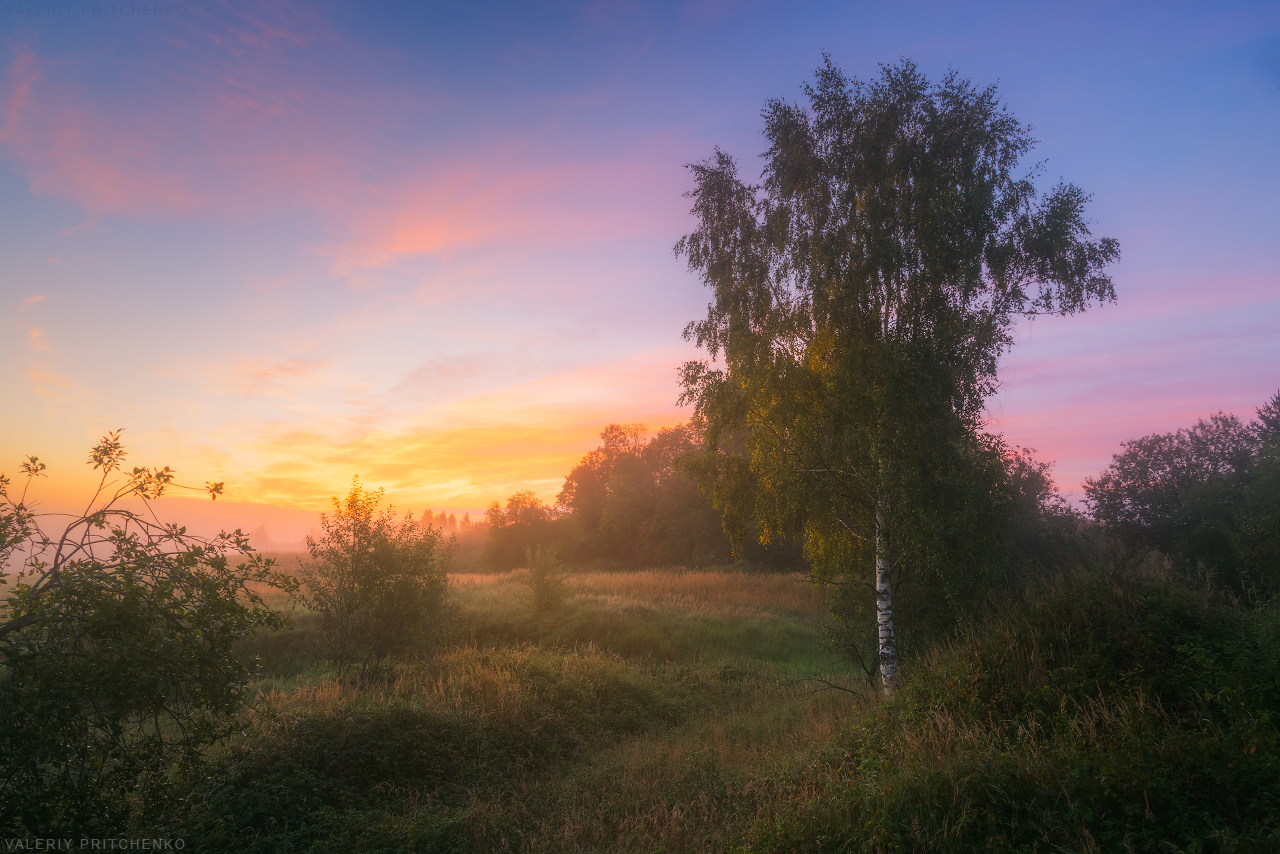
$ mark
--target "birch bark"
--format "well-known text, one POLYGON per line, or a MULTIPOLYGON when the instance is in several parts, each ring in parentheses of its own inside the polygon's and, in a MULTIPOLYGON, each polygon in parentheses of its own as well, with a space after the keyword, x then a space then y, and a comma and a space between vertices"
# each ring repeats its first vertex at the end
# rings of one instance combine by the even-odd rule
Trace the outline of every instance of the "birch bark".
POLYGON ((883 690, 886 697, 892 696, 897 687, 898 667, 892 608, 892 593, 889 575, 890 569, 887 553, 887 534, 883 498, 877 501, 875 517, 876 525, 875 556, 876 578, 876 599, 880 672, 883 690))

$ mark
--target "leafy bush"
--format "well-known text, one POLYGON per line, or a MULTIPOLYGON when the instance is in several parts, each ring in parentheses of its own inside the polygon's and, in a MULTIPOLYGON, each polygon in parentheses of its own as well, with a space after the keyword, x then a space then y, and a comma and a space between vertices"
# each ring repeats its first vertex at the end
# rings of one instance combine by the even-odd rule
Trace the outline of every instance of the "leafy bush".
MULTIPOLYGON (((26 504, 26 488, 15 501, 8 493, 8 481, 0 475, 0 565, 17 564, 16 586, 0 608, 0 833, 10 836, 109 832, 121 829, 137 796, 156 801, 172 767, 198 765, 201 749, 230 733, 254 665, 235 654, 235 644, 259 628, 279 628, 284 621, 262 603, 261 585, 288 589, 290 582, 253 554, 241 532, 205 540, 119 506, 126 498, 148 499, 160 496, 173 481, 171 469, 134 468, 119 485, 107 479, 119 469, 126 453, 114 432, 95 447, 89 461, 103 473, 93 503, 55 536, 44 532, 41 517, 26 504), (234 553, 246 554, 245 562, 233 566, 227 557, 234 553)), ((29 481, 43 474, 44 466, 33 457, 22 467, 29 481)), ((215 497, 222 484, 209 484, 215 497)))
POLYGON ((320 630, 326 650, 342 675, 355 666, 364 677, 388 657, 417 649, 431 637, 447 586, 447 570, 453 551, 443 546, 441 532, 433 527, 416 524, 408 514, 397 524, 391 508, 378 512, 384 491, 371 492, 362 488, 357 477, 345 501, 333 498, 334 515, 320 517, 324 535, 318 540, 306 538, 311 560, 304 563, 300 573, 304 602, 320 615, 320 630))

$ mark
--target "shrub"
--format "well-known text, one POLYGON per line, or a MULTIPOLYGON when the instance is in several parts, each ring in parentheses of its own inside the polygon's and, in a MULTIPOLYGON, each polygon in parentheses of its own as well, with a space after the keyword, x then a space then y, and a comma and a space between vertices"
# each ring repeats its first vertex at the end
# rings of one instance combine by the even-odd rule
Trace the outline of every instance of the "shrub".
POLYGON ((416 524, 409 514, 397 523, 391 507, 378 511, 384 491, 366 491, 356 478, 345 501, 333 498, 334 515, 320 517, 323 534, 319 540, 306 538, 311 559, 304 562, 300 573, 303 602, 319 614, 322 642, 341 676, 356 666, 363 678, 388 657, 420 648, 434 633, 433 617, 439 615, 447 585, 447 570, 454 549, 444 546, 442 533, 436 528, 416 524))
MULTIPOLYGON (((147 500, 160 496, 174 481, 171 469, 133 468, 119 488, 108 479, 126 456, 116 432, 103 438, 89 459, 102 473, 97 494, 85 513, 71 518, 59 535, 45 534, 41 516, 25 503, 26 490, 14 501, 0 475, 0 565, 18 568, 15 588, 0 607, 0 835, 77 835, 120 830, 138 797, 155 804, 173 767, 197 765, 202 748, 230 733, 255 666, 234 653, 236 644, 257 629, 282 627, 283 619, 262 604, 261 585, 287 589, 291 581, 273 572, 270 562, 253 555, 241 532, 203 539, 119 506, 127 498, 147 500), (227 556, 244 552, 246 561, 234 566, 227 556)), ((22 467, 29 480, 43 475, 44 466, 33 457, 22 467)), ((209 491, 216 496, 222 484, 210 484, 209 491)))

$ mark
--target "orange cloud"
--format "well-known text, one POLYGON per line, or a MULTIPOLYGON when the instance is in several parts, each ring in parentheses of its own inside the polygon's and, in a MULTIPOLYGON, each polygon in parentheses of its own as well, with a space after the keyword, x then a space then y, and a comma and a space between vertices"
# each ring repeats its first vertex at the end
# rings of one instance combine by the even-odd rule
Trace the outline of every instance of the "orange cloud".
POLYGON ((83 389, 74 379, 57 373, 42 365, 37 364, 29 367, 26 372, 33 394, 50 402, 57 402, 67 404, 78 403, 83 397, 83 389))

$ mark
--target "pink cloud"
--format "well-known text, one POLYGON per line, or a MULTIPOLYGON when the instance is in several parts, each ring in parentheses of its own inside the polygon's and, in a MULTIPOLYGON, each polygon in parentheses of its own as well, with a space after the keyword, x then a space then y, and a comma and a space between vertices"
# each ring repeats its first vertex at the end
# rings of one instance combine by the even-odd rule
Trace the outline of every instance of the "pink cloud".
POLYGON ((1166 284, 1131 281, 1118 303, 1075 318, 1045 318, 1024 329, 1003 370, 1003 389, 990 406, 991 425, 1013 442, 1037 448, 1045 459, 1056 460, 1055 478, 1079 499, 1083 480, 1100 472, 1127 440, 1154 433, 1169 432, 1218 411, 1233 412, 1246 420, 1280 385, 1280 341, 1273 332, 1280 320, 1276 284, 1270 277, 1237 277, 1166 284))
POLYGON ((449 163, 407 180, 399 192, 383 194, 377 202, 353 214, 349 227, 355 238, 329 245, 323 249, 343 271, 383 266, 399 258, 449 253, 499 241, 506 247, 549 249, 576 246, 626 235, 665 233, 669 229, 673 213, 677 211, 679 170, 657 166, 664 156, 651 151, 647 157, 568 163, 540 160, 536 152, 523 152, 522 162, 512 163, 513 157, 497 146, 481 159, 449 163))
POLYGON ((28 329, 28 338, 29 346, 32 351, 43 352, 50 352, 54 349, 47 343, 44 330, 39 327, 33 327, 28 329))
POLYGON ((6 119, 0 145, 15 161, 35 194, 71 200, 87 210, 90 226, 101 213, 151 218, 165 214, 243 219, 278 212, 302 213, 320 230, 319 252, 349 277, 406 257, 441 254, 500 242, 507 246, 553 248, 660 230, 679 214, 680 159, 672 140, 637 139, 603 157, 584 156, 546 127, 499 126, 475 129, 484 142, 445 136, 446 142, 414 143, 403 116, 430 127, 434 113, 447 123, 450 99, 419 83, 410 91, 371 75, 359 63, 360 46, 342 42, 313 11, 289 6, 228 9, 172 36, 166 50, 143 53, 129 69, 138 86, 127 97, 95 89, 86 62, 42 59, 26 46, 17 48, 10 66, 6 119), (347 58, 341 67, 327 66, 320 59, 338 54, 347 58))
POLYGON ((0 140, 25 174, 34 194, 74 200, 93 216, 104 213, 140 216, 207 211, 224 214, 258 210, 276 198, 305 202, 319 183, 323 198, 351 169, 342 143, 351 122, 354 99, 347 99, 345 117, 329 110, 335 95, 316 88, 290 67, 291 51, 325 46, 333 38, 309 9, 283 4, 271 7, 253 5, 196 11, 185 30, 176 29, 158 50, 139 51, 127 68, 127 86, 99 89, 88 59, 40 59, 28 45, 17 46, 10 66, 5 125, 0 140))
POLYGON ((236 394, 247 396, 279 395, 301 384, 308 384, 315 378, 320 377, 331 364, 329 360, 317 357, 311 358, 293 356, 282 359, 268 360, 244 360, 235 365, 227 381, 227 387, 236 394))
POLYGON ((23 165, 34 194, 72 199, 90 209, 129 213, 191 211, 202 203, 183 174, 168 166, 154 134, 145 133, 132 122, 111 121, 81 103, 69 89, 51 84, 46 73, 48 63, 41 63, 27 47, 20 45, 10 66, 11 89, 6 106, 6 120, 0 139, 23 165))

